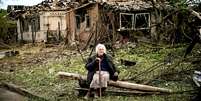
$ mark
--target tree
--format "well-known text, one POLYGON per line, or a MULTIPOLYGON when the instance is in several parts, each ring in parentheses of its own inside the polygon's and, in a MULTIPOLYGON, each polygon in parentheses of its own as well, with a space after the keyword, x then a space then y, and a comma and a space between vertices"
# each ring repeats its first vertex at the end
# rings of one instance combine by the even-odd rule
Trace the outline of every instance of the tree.
POLYGON ((192 40, 193 34, 192 30, 195 28, 191 27, 192 23, 199 25, 201 17, 200 17, 198 12, 197 14, 197 11, 201 10, 196 8, 199 8, 201 4, 201 0, 147 0, 147 2, 149 2, 151 1, 154 11, 154 13, 153 13, 156 19, 154 26, 155 28, 156 26, 156 33, 154 37, 152 38, 154 39, 158 42, 161 42, 162 40, 172 44, 180 42, 188 42, 192 40))
POLYGON ((12 35, 15 34, 16 24, 14 21, 9 20, 6 16, 7 14, 5 10, 1 9, 0 12, 0 42, 8 43, 9 40, 13 40, 11 39, 15 36, 16 38, 16 35, 12 35))

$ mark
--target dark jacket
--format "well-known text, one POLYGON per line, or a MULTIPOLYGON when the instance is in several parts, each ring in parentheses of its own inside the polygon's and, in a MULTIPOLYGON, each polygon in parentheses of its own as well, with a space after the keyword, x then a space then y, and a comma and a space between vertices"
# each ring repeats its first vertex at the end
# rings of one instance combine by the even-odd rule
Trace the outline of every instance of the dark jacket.
MULTIPOLYGON (((95 55, 93 56, 89 58, 88 57, 87 65, 86 63, 85 67, 88 71, 87 80, 88 84, 90 84, 93 78, 94 73, 98 70, 99 69, 97 69, 99 64, 96 62, 97 55, 95 55)), ((104 55, 102 61, 105 61, 108 67, 108 71, 110 75, 110 79, 116 81, 117 79, 118 78, 114 76, 114 73, 117 72, 117 71, 113 62, 112 63, 112 59, 109 55, 105 54, 104 55)))

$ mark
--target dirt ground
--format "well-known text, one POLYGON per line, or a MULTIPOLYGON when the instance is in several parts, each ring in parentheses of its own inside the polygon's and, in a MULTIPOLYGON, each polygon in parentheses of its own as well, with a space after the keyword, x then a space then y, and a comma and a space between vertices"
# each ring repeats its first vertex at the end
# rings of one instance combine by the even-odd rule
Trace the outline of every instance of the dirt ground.
POLYGON ((0 101, 27 101, 25 100, 26 98, 18 94, 7 90, 2 88, 0 88, 0 101))

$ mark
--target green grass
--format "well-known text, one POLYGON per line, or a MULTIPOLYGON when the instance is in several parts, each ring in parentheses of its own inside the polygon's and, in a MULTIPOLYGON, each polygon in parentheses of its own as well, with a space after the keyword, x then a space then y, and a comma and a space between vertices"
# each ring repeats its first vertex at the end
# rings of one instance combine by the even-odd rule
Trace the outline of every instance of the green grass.
MULTIPOLYGON (((2 67, 0 74, 0 81, 9 82, 20 86, 35 94, 50 100, 53 101, 71 101, 69 100, 78 101, 82 101, 83 99, 82 97, 78 97, 77 94, 78 93, 74 88, 78 87, 78 81, 72 80, 60 79, 56 76, 57 72, 62 71, 67 72, 78 73, 84 75, 88 72, 84 69, 84 64, 79 54, 69 55, 69 53, 73 51, 67 49, 61 52, 67 55, 59 54, 58 48, 51 48, 31 47, 28 49, 22 48, 17 49, 22 53, 18 56, 9 58, 1 59, 0 62, 5 63, 6 62, 5 66, 9 66, 12 62, 13 66, 10 68, 14 68, 14 72, 9 72, 8 68, 2 67), (43 52, 45 51, 50 51, 47 53, 43 52), (29 61, 28 63, 25 61, 29 61), (25 53, 32 53, 28 54, 25 53), (35 61, 40 60, 42 61, 35 61)), ((193 84, 190 77, 190 74, 183 73, 176 73, 183 70, 193 69, 193 65, 186 61, 176 65, 180 60, 185 47, 169 48, 162 48, 158 50, 141 46, 139 46, 133 49, 129 48, 120 49, 116 50, 115 54, 114 61, 117 67, 120 71, 120 79, 129 79, 134 77, 138 74, 153 66, 155 64, 163 62, 165 57, 170 53, 174 56, 174 60, 170 66, 164 64, 160 66, 156 69, 143 75, 138 77, 133 80, 129 80, 129 82, 135 82, 142 83, 150 80, 149 85, 171 89, 175 91, 193 90, 193 84), (124 59, 138 62, 135 66, 127 67, 120 64, 120 59, 124 59), (163 76, 163 74, 173 73, 176 72, 175 74, 169 75, 169 77, 163 76)), ((102 101, 146 101, 188 101, 193 95, 186 93, 182 94, 159 95, 139 96, 135 95, 129 96, 118 96, 107 94, 107 96, 102 97, 102 101)), ((192 52, 195 53, 199 50, 199 46, 192 52)), ((99 101, 101 99, 95 99, 99 101)))

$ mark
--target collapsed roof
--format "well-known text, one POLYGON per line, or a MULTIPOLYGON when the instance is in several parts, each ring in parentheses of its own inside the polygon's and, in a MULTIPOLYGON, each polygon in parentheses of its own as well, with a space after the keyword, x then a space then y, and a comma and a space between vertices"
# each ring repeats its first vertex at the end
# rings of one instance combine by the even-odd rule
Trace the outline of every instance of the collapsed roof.
POLYGON ((98 3, 102 5, 111 9, 118 10, 128 11, 135 10, 145 10, 151 8, 152 6, 150 2, 145 2, 141 0, 125 1, 119 0, 118 2, 117 0, 113 1, 112 0, 106 1, 97 1, 81 0, 82 1, 74 0, 76 1, 70 0, 72 1, 66 0, 45 0, 38 4, 33 6, 25 6, 20 8, 22 9, 10 9, 9 16, 15 18, 20 14, 28 13, 26 14, 36 13, 42 11, 63 11, 67 10, 71 8, 78 8, 84 4, 89 3, 98 3))
POLYGON ((118 10, 116 9, 121 10, 127 11, 136 10, 145 10, 151 8, 152 8, 152 6, 150 2, 145 2, 141 0, 133 0, 135 1, 131 1, 117 2, 106 2, 107 6, 110 6, 112 8, 118 10))

